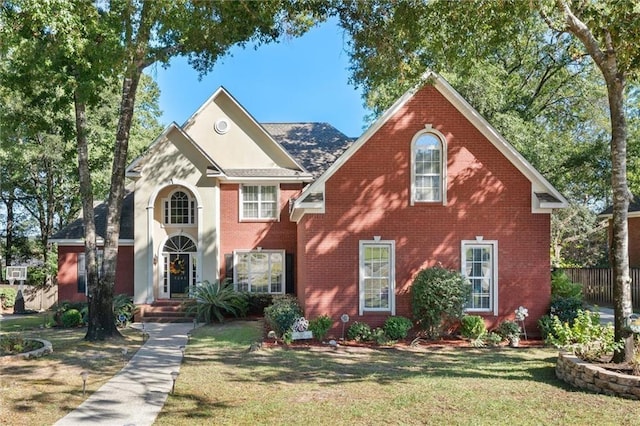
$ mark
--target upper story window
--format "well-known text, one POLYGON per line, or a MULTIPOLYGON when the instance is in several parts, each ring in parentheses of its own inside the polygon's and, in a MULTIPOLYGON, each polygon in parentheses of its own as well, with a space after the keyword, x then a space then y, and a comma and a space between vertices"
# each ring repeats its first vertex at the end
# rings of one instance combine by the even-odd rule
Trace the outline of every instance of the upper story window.
POLYGON ((427 130, 419 133, 413 138, 411 149, 412 166, 411 195, 411 204, 423 202, 429 202, 446 203, 446 147, 443 135, 427 126, 427 130))
POLYGON ((275 185, 242 185, 240 193, 240 220, 275 220, 278 216, 278 187, 275 185))
POLYGON ((171 225, 190 225, 195 223, 195 201, 184 191, 179 190, 172 193, 170 197, 164 201, 164 224, 171 225))

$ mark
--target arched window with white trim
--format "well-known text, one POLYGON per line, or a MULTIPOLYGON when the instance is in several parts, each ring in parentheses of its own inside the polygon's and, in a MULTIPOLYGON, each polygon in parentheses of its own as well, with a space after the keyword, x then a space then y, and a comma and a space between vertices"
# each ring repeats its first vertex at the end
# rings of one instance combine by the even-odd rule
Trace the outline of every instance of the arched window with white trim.
POLYGON ((164 200, 164 224, 169 225, 191 225, 195 224, 195 200, 186 192, 182 190, 175 190, 170 196, 170 197, 164 200))
POLYGON ((446 203, 446 146, 444 136, 427 125, 427 130, 420 132, 414 136, 411 146, 411 204, 420 203, 446 203))

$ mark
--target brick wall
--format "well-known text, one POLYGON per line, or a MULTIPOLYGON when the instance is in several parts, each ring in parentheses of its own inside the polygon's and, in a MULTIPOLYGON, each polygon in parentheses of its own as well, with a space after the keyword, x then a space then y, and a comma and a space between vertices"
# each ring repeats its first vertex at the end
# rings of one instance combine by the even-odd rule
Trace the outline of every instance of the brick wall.
POLYGON ((423 268, 439 264, 457 270, 461 269, 461 240, 474 240, 476 236, 498 241, 499 315, 484 315, 489 328, 506 318, 513 318, 513 311, 522 304, 530 310, 526 331, 534 334, 536 320, 547 311, 550 296, 549 253, 550 215, 531 213, 531 184, 492 144, 432 87, 426 87, 415 96, 326 182, 326 213, 322 215, 307 215, 299 225, 302 229, 299 234, 306 258, 303 274, 304 283, 307 318, 329 313, 336 321, 343 312, 349 314, 352 320, 364 321, 373 326, 380 325, 389 314, 372 314, 358 315, 358 261, 360 240, 371 240, 376 236, 396 242, 396 293, 397 315, 410 316, 410 284, 417 273, 423 268), (412 137, 430 123, 446 137, 448 162, 447 205, 422 203, 410 207, 410 152, 412 137))
POLYGON ((249 250, 259 247, 266 249, 283 249, 288 253, 295 254, 297 250, 296 241, 297 232, 295 222, 289 221, 289 199, 299 194, 302 187, 301 184, 280 184, 279 221, 239 221, 239 184, 221 184, 220 189, 220 215, 221 219, 220 228, 221 269, 219 274, 224 280, 226 268, 224 255, 229 254, 238 249, 249 250))
MULTIPOLYGON (((78 273, 77 263, 78 253, 84 253, 84 247, 80 246, 58 246, 58 272, 57 276, 58 284, 58 301, 83 302, 87 300, 85 293, 78 293, 77 288, 78 273)), ((133 271, 134 265, 133 246, 119 246, 118 262, 114 294, 126 294, 133 296, 134 290, 133 279, 134 275, 133 271)))

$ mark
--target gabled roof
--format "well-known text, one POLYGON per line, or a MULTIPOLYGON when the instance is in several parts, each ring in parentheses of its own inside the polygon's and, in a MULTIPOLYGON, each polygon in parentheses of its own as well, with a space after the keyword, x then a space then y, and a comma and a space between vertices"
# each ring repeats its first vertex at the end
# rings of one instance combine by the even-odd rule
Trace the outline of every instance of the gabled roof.
MULTIPOLYGON (((429 70, 422 78, 422 83, 409 90, 400 98, 353 143, 317 180, 313 182, 295 202, 292 211, 292 219, 299 220, 304 214, 304 204, 308 202, 309 195, 318 199, 318 194, 324 191, 325 182, 337 171, 388 121, 402 108, 407 104, 420 89, 429 83, 437 90, 481 132, 532 184, 532 211, 539 212, 554 208, 565 208, 568 203, 564 197, 471 106, 444 78, 429 70), (296 208, 301 210, 296 212, 296 208)), ((315 212, 323 212, 321 208, 315 202, 312 208, 315 212)))
POLYGON ((186 129, 193 124, 199 115, 213 102, 219 97, 223 96, 227 98, 242 114, 246 116, 250 123, 254 125, 258 131, 262 133, 280 152, 283 156, 289 160, 290 164, 291 165, 283 166, 284 169, 296 170, 302 172, 297 175, 309 181, 311 176, 307 174, 307 170, 298 162, 296 158, 274 139, 272 135, 262 126, 257 121, 223 86, 220 86, 212 95, 209 99, 202 104, 198 110, 187 119, 181 127, 186 129))
MULTIPOLYGON (((121 212, 120 233, 119 240, 133 240, 134 236, 134 192, 126 190, 121 212)), ((63 242, 68 245, 70 240, 78 243, 82 243, 84 239, 84 226, 82 217, 79 217, 68 225, 57 232, 48 240, 53 243, 58 243, 63 242)), ((106 235, 107 202, 103 202, 94 208, 94 217, 96 228, 96 232, 99 239, 103 241, 106 235)))
POLYGON ((224 174, 221 167, 189 136, 177 123, 173 122, 164 129, 164 130, 144 152, 137 158, 132 161, 126 169, 126 176, 130 178, 139 177, 142 169, 155 150, 156 146, 168 137, 169 134, 173 131, 177 132, 190 142, 208 162, 207 171, 207 176, 215 176, 224 174))
MULTIPOLYGON (((640 197, 636 195, 633 195, 629 203, 628 212, 628 217, 640 217, 640 197)), ((611 205, 608 207, 598 215, 598 217, 605 218, 613 218, 613 205, 611 205)))
POLYGON ((336 161, 356 139, 348 137, 334 127, 327 123, 309 122, 311 123, 262 123, 262 127, 306 169, 316 178, 326 171, 328 167, 336 161))

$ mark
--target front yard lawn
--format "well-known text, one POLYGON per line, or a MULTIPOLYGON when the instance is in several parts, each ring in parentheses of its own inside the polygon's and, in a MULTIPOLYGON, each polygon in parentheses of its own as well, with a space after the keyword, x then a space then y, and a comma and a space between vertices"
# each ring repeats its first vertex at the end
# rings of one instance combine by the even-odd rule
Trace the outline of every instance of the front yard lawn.
POLYGON ((120 330, 125 338, 96 343, 84 341, 86 331, 85 327, 66 329, 40 327, 52 317, 50 313, 35 314, 0 322, 0 333, 13 333, 18 332, 25 337, 34 337, 51 341, 54 352, 40 358, 27 360, 4 357, 0 357, 0 425, 50 425, 83 403, 81 371, 85 370, 89 372, 87 383, 87 396, 96 390, 123 367, 122 349, 127 347, 127 358, 133 356, 143 342, 140 332, 131 328, 120 330))
POLYGON ((555 377, 556 350, 549 348, 491 348, 481 349, 452 347, 390 348, 368 348, 340 347, 336 350, 328 348, 267 348, 254 352, 248 352, 250 344, 261 339, 262 323, 239 321, 197 329, 188 347, 174 394, 170 396, 155 424, 162 425, 225 424, 302 424, 361 425, 380 424, 609 424, 626 425, 637 424, 640 414, 640 402, 584 392, 570 388, 555 377))

